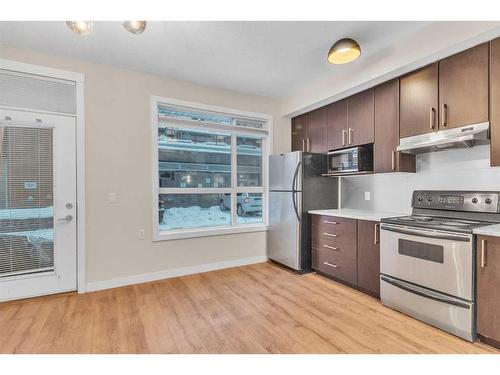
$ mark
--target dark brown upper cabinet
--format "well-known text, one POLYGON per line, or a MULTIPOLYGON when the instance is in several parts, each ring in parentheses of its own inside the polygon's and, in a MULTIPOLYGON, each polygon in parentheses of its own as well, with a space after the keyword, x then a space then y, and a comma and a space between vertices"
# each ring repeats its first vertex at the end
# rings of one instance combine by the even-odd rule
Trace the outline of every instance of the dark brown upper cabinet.
POLYGON ((395 79, 375 87, 374 91, 375 113, 374 172, 379 173, 400 171, 409 172, 415 172, 415 155, 398 153, 396 149, 399 144, 399 119, 400 115, 399 92, 399 79, 395 79))
POLYGON ((372 88, 351 96, 347 99, 348 105, 348 116, 347 143, 349 147, 372 143, 374 142, 374 89, 372 88))
POLYGON ((488 86, 489 76, 489 43, 485 43, 439 61, 439 129, 442 130, 488 121, 488 107, 489 91, 488 86))
POLYGON ((347 133, 348 129, 347 122, 347 99, 344 99, 337 102, 331 104, 327 106, 327 150, 339 149, 347 146, 347 133))
POLYGON ((307 114, 303 114, 292 119, 292 151, 306 151, 307 131, 307 114))
POLYGON ((496 237, 482 236, 478 236, 476 263, 477 291, 477 296, 476 300, 477 304, 476 310, 477 316, 477 331, 482 337, 493 341, 492 344, 500 345, 500 294, 498 291, 500 288, 500 238, 496 237))
POLYGON ((307 151, 312 152, 319 153, 323 153, 327 151, 327 107, 323 107, 308 113, 307 130, 307 151))
POLYGON ((500 166, 500 38, 491 41, 490 50, 490 134, 491 138, 490 157, 491 166, 500 166))
POLYGON ((438 127, 438 66, 437 62, 410 73, 400 78, 400 136, 401 138, 434 132, 438 127))

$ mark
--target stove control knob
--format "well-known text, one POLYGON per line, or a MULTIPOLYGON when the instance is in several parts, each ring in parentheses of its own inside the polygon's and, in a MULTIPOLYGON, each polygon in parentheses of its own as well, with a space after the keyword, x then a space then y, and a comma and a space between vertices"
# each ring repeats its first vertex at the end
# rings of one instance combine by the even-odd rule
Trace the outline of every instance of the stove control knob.
POLYGON ((477 204, 478 203, 478 199, 474 197, 472 200, 472 203, 477 204))
POLYGON ((430 203, 432 201, 432 197, 430 196, 428 196, 427 199, 430 203))
POLYGON ((491 204, 492 202, 493 201, 489 198, 488 197, 485 201, 486 204, 491 204))
POLYGON ((422 196, 418 196, 417 199, 420 203, 423 199, 423 197, 422 196))

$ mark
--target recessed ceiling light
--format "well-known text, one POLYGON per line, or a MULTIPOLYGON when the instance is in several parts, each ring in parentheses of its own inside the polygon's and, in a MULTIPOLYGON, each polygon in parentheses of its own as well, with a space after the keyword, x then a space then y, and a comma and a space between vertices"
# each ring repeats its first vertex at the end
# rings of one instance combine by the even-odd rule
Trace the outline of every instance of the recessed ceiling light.
POLYGON ((146 21, 124 21, 123 24, 126 30, 134 34, 139 34, 143 32, 145 30, 146 26, 146 21))
POLYGON ((85 36, 85 35, 89 35, 92 31, 93 25, 93 21, 66 21, 67 26, 74 32, 77 34, 85 36))
POLYGON ((329 51, 327 59, 329 63, 334 64, 345 64, 353 61, 359 57, 361 53, 361 49, 359 45, 355 40, 349 38, 345 38, 335 42, 329 51))

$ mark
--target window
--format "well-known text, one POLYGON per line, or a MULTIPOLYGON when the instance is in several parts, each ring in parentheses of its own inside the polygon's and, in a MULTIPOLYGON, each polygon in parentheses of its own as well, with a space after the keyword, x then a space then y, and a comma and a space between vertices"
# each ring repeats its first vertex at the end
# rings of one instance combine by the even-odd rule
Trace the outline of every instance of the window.
POLYGON ((154 97, 152 102, 154 137, 153 143, 154 155, 154 208, 155 240, 192 237, 196 236, 264 230, 267 222, 267 211, 266 176, 268 156, 270 152, 269 130, 272 126, 272 118, 265 115, 254 114, 154 97))

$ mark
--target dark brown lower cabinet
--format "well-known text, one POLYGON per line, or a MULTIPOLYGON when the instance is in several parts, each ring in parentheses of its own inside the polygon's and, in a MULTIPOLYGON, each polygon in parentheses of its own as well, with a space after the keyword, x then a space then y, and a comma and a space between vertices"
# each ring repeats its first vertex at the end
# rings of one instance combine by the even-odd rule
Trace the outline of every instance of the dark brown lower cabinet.
POLYGON ((312 268, 316 271, 357 288, 379 298, 379 279, 380 265, 379 236, 379 226, 378 222, 317 215, 313 215, 311 232, 312 250, 312 268))
POLYGON ((478 236, 477 243, 476 269, 477 279, 477 331, 483 341, 493 346, 500 347, 500 238, 487 236, 478 236))
POLYGON ((380 233, 380 226, 378 222, 361 220, 358 220, 357 242, 358 246, 357 279, 358 279, 357 286, 379 298, 380 294, 380 281, 379 277, 380 271, 380 247, 379 243, 380 233))

